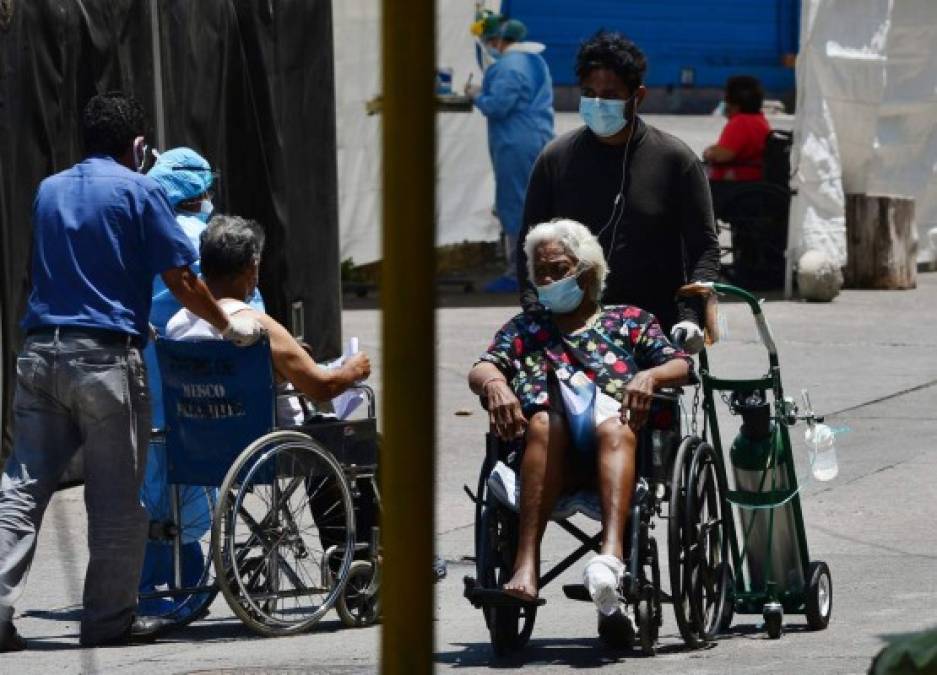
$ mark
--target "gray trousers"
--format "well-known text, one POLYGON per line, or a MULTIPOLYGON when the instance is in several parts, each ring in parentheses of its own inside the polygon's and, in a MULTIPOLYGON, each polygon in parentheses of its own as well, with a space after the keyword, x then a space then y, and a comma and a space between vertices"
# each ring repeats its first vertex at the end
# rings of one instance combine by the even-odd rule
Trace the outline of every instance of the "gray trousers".
POLYGON ((97 338, 63 334, 30 336, 18 357, 13 426, 13 450, 0 481, 0 621, 12 619, 13 605, 23 590, 34 553, 44 511, 64 471, 79 448, 83 449, 89 557, 84 586, 81 642, 94 643, 120 637, 128 630, 137 602, 137 591, 147 535, 147 517, 139 498, 150 432, 150 408, 145 366, 139 349, 128 345, 104 345, 97 338))

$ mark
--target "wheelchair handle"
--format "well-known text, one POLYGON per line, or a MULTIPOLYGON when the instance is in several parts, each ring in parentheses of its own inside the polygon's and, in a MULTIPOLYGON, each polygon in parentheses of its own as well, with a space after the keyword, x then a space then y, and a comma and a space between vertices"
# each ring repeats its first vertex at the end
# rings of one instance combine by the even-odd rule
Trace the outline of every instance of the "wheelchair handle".
POLYGON ((675 347, 681 350, 683 350, 687 335, 687 330, 683 328, 675 329, 672 335, 672 341, 675 347))
POLYGON ((720 295, 726 295, 733 296, 747 303, 752 312, 758 334, 763 344, 771 357, 777 358, 777 348, 772 334, 762 311, 760 302, 756 296, 742 288, 719 282, 696 282, 695 285, 710 289, 720 295))

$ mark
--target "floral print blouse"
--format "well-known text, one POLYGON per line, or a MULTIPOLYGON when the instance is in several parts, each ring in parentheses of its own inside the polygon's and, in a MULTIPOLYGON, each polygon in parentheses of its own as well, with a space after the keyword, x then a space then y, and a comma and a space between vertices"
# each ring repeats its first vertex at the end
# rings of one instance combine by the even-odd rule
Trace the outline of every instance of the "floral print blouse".
POLYGON ((671 344, 653 315, 637 307, 624 305, 605 307, 597 318, 583 330, 575 334, 563 334, 552 320, 550 314, 518 314, 501 328, 480 360, 492 363, 507 377, 526 415, 551 407, 548 377, 551 372, 559 379, 566 380, 579 370, 596 383, 599 390, 621 402, 626 386, 639 370, 655 367, 676 358, 684 358, 694 368, 691 357, 671 344))

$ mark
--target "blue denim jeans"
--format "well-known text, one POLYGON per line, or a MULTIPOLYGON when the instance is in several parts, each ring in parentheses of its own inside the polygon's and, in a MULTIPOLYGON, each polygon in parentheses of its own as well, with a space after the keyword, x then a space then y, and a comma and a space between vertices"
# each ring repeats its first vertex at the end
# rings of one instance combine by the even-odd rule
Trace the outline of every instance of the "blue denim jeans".
POLYGON ((102 344, 98 338, 73 333, 29 336, 17 360, 17 381, 14 399, 13 450, 0 481, 0 621, 12 619, 12 605, 21 594, 35 550, 38 532, 46 507, 64 471, 79 448, 83 450, 89 557, 84 586, 81 640, 88 645, 117 638, 127 633, 137 604, 137 589, 147 536, 147 518, 139 498, 150 432, 150 410, 145 366, 139 349, 129 345, 102 344))

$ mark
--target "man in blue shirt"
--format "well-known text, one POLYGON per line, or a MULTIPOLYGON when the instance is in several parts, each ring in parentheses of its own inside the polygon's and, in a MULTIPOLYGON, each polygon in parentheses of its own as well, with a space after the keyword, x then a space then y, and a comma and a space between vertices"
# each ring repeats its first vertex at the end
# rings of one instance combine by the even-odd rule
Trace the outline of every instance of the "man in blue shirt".
POLYGON ((147 518, 138 498, 151 426, 146 371, 140 351, 147 341, 153 277, 158 274, 183 305, 212 324, 230 341, 245 346, 260 337, 260 326, 254 321, 228 319, 205 285, 188 268, 198 255, 176 222, 164 192, 154 181, 134 171, 142 165, 144 117, 139 103, 118 93, 93 97, 82 113, 82 130, 87 158, 74 166, 41 182, 33 207, 32 287, 22 325, 28 337, 17 359, 13 449, 0 482, 0 651, 22 650, 26 645, 13 628, 13 603, 21 594, 32 559, 43 513, 61 477, 78 448, 83 448, 89 555, 84 591, 80 641, 83 646, 113 645, 154 638, 165 623, 134 618, 138 582, 147 533, 147 518))

